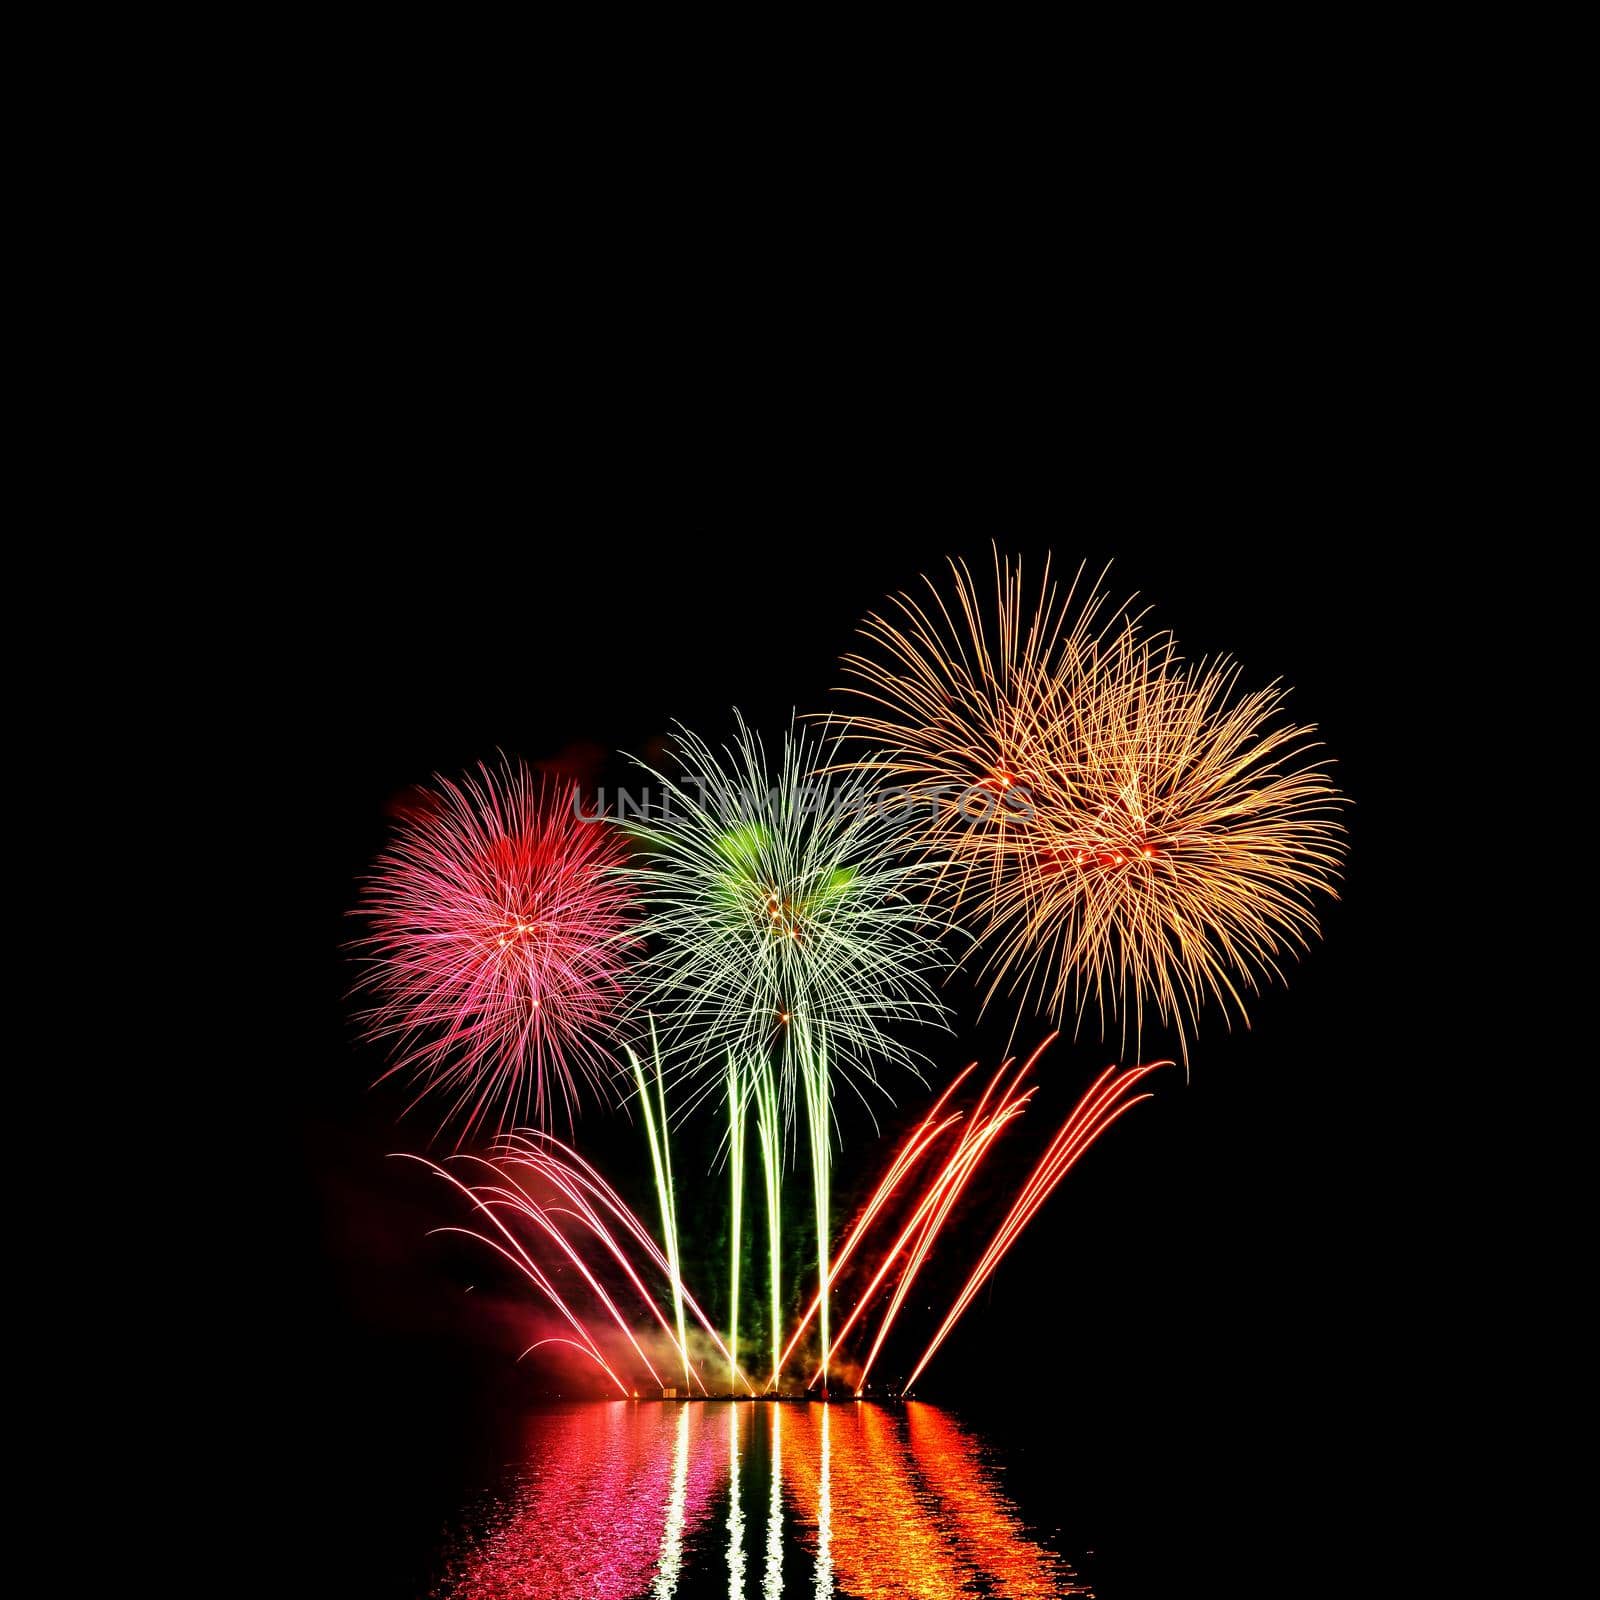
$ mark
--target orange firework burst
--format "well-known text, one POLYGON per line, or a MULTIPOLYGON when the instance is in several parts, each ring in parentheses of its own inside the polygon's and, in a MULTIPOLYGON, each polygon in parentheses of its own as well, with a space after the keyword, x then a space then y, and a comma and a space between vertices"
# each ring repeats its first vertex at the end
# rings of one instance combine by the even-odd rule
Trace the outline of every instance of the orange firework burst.
POLYGON ((929 581, 931 605, 898 596, 899 619, 870 618, 861 630, 881 654, 846 657, 852 692, 867 703, 849 719, 854 732, 874 747, 854 763, 903 784, 929 854, 945 862, 942 883, 981 941, 986 1006, 1002 988, 1057 1018, 1094 1009, 1104 1033, 1115 1018, 1137 1043, 1149 1006, 1177 1032, 1183 1052, 1208 999, 1248 1020, 1244 1000, 1317 933, 1316 895, 1333 892, 1343 854, 1342 799, 1329 781, 1310 729, 1283 720, 1284 686, 1241 693, 1238 667, 1226 659, 1186 664, 1169 634, 1145 638, 1126 607, 1108 610, 1097 584, 1079 598, 1083 570, 1064 593, 1045 572, 1037 608, 1026 614, 1022 568, 995 555, 995 596, 983 596, 966 565, 953 562, 954 605, 929 581))

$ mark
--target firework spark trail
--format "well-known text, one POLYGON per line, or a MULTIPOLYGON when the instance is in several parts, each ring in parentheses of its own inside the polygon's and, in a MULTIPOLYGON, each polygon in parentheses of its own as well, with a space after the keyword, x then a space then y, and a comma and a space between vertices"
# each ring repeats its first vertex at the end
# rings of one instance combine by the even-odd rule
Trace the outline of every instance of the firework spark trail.
POLYGON ((1283 975, 1285 955, 1306 948, 1318 930, 1316 898, 1333 894, 1343 859, 1342 798, 1330 782, 1311 728, 1286 725, 1282 684, 1242 695, 1239 668, 1225 658, 1185 664, 1170 633, 1146 637, 1126 606, 1108 612, 1096 586, 1077 599, 1081 570, 1063 599, 1046 565, 1036 611, 1028 619, 1022 567, 995 551, 993 594, 986 594, 963 563, 951 562, 955 604, 928 578, 926 597, 896 596, 888 617, 871 616, 860 630, 873 649, 843 660, 858 707, 847 726, 870 747, 837 769, 902 784, 913 802, 927 859, 937 859, 950 909, 967 917, 982 949, 986 1007, 1003 986, 1018 998, 1019 1016, 1033 1003, 1059 1018, 1096 1011, 1103 1036, 1116 1018, 1137 1047, 1148 1006, 1178 1031, 1184 1060, 1202 1008, 1210 1001, 1248 1021, 1244 995, 1283 975))
MULTIPOLYGON (((580 1318, 499 1213, 508 1212, 533 1224, 572 1263, 658 1385, 661 1378, 606 1290, 557 1220, 564 1217, 583 1224, 621 1269, 684 1362, 686 1381, 707 1389, 688 1357, 683 1307, 687 1306, 752 1396, 756 1392, 678 1275, 674 1261, 588 1161, 551 1134, 533 1130, 502 1136, 496 1157, 457 1156, 451 1159, 487 1168, 497 1181, 469 1185, 426 1157, 409 1156, 460 1191, 503 1237, 505 1244, 471 1229, 451 1227, 434 1231, 464 1234, 494 1250, 540 1290, 572 1328, 578 1339, 545 1338, 529 1346, 524 1355, 548 1344, 566 1344, 589 1356, 626 1396, 628 1390, 580 1318), (677 1336, 602 1213, 608 1213, 677 1290, 677 1336), (537 1200, 514 1174, 521 1169, 547 1181, 568 1206, 537 1200)), ((984 1088, 953 1151, 938 1170, 844 1325, 828 1343, 807 1388, 815 1386, 893 1268, 904 1258, 900 1277, 857 1383, 859 1395, 922 1266, 974 1172, 1005 1126, 1023 1112, 1037 1090, 1020 1087, 1056 1034, 1049 1035, 994 1098, 1014 1062, 1007 1060, 984 1088)), ((908 1391, 1023 1229, 1087 1148, 1148 1092, 1129 1098, 1128 1091, 1164 1062, 1123 1070, 1110 1066, 1092 1084, 1043 1154, 905 1387, 908 1391)), ((822 1267, 830 1281, 855 1253, 886 1205, 937 1140, 964 1120, 960 1111, 945 1112, 952 1096, 975 1068, 974 1063, 954 1078, 902 1145, 831 1265, 819 1238, 822 1267)), ((659 1087, 653 1108, 641 1064, 634 1061, 648 1128, 653 1128, 659 1180, 670 1186, 670 1168, 664 1151, 665 1103, 659 1087)), ((735 1085, 737 1092, 757 1099, 758 1119, 777 1129, 776 1092, 768 1072, 757 1072, 750 1086, 735 1085)), ((777 1364, 775 1378, 823 1303, 819 1292, 777 1364)), ((669 1189, 664 1211, 669 1236, 676 1220, 669 1189)), ((825 1104, 813 1123, 826 1127, 825 1104)), ((781 1332, 774 1303, 774 1345, 781 1332)))
MULTIPOLYGON (((624 1396, 629 1392, 605 1361, 587 1325, 578 1318, 534 1258, 498 1213, 505 1212, 533 1223, 570 1260, 621 1329, 658 1386, 662 1380, 615 1305, 556 1219, 567 1216, 583 1224, 624 1272, 646 1308, 684 1359, 687 1381, 707 1394, 705 1381, 689 1361, 683 1334, 677 1335, 593 1201, 599 1201, 659 1268, 673 1282, 672 1266, 643 1225, 587 1161, 549 1134, 533 1132, 503 1136, 496 1159, 460 1155, 453 1160, 488 1168, 498 1182, 468 1185, 428 1158, 405 1155, 446 1180, 490 1220, 512 1248, 469 1228, 447 1227, 433 1231, 462 1234, 495 1250, 545 1294, 586 1342, 580 1347, 617 1382, 624 1396), (540 1203, 516 1177, 516 1170, 528 1171, 546 1180, 571 1206, 540 1203)), ((756 1393, 748 1378, 737 1368, 708 1318, 680 1282, 683 1301, 750 1395, 756 1393)))
POLYGON ((622 870, 626 857, 621 837, 610 825, 577 815, 573 790, 545 785, 523 765, 507 761, 456 782, 440 779, 402 819, 363 889, 360 911, 371 931, 354 945, 365 965, 357 987, 377 997, 361 1019, 370 1038, 393 1042, 396 1058, 384 1077, 407 1072, 419 1086, 409 1110, 429 1094, 447 1098, 441 1128, 459 1116, 462 1142, 486 1122, 500 1127, 524 1114, 544 1125, 560 1101, 570 1121, 580 1080, 598 1086, 613 1063, 606 1040, 620 1005, 635 899, 622 870))
MULTIPOLYGON (((690 1374, 679 1263, 677 1222, 671 1172, 664 1084, 658 1050, 654 1055, 659 1129, 641 1063, 636 1053, 629 1049, 627 1053, 633 1069, 646 1126, 660 1209, 680 1347, 683 1352, 685 1383, 687 1388, 690 1374)), ((651 1032, 654 1045, 654 1026, 651 1032)))
MULTIPOLYGON (((856 1323, 870 1307, 873 1297, 907 1246, 918 1237, 951 1183, 959 1179, 963 1185, 971 1170, 969 1163, 979 1159, 1000 1129, 983 1116, 984 1107, 1000 1080, 1014 1063, 1008 1059, 980 1098, 971 1122, 964 1131, 957 1150, 939 1171, 894 1243, 883 1257, 875 1274, 826 1352, 831 1361, 856 1323)), ((820 1364, 806 1385, 808 1389, 815 1383, 822 1370, 820 1364)))
POLYGON ((1082 1098, 1037 1165, 906 1384, 903 1392, 908 1392, 1017 1237, 1080 1157, 1110 1126, 1135 1105, 1152 1096, 1147 1092, 1124 1100, 1126 1093, 1152 1071, 1170 1062, 1159 1062, 1120 1071, 1109 1067, 1082 1098))
MULTIPOLYGON (((901 1180, 937 1139, 962 1120, 959 1114, 953 1112, 901 1153, 903 1165, 884 1179, 868 1209, 857 1223, 843 1249, 831 1262, 830 1277, 837 1281, 855 1247, 866 1234, 878 1212, 898 1188, 901 1180)), ((814 1297, 783 1351, 780 1362, 768 1384, 769 1389, 775 1385, 779 1372, 786 1364, 821 1306, 820 1290, 814 1297)), ((834 1351, 839 1347, 835 1339, 834 1351)))
POLYGON ((734 1057, 729 1055, 727 1070, 731 1215, 730 1223, 731 1257, 730 1266, 729 1391, 731 1396, 734 1388, 740 1301, 740 1285, 742 1213, 744 1185, 745 1130, 747 1111, 747 1090, 743 1074, 734 1057))
POLYGON ((766 1205, 768 1247, 768 1275, 771 1347, 773 1354, 773 1370, 767 1388, 775 1388, 782 1364, 777 1355, 782 1336, 781 1281, 781 1201, 782 1157, 781 1124, 778 1092, 769 1063, 763 1062, 752 1073, 766 1205))
MULTIPOLYGON (((526 1219, 542 1230, 573 1265, 627 1339, 657 1386, 662 1386, 660 1377, 613 1300, 543 1205, 533 1199, 518 1184, 477 1184, 469 1189, 482 1210, 498 1206, 526 1219)), ((479 1157, 464 1156, 457 1159, 483 1165, 500 1177, 504 1176, 490 1161, 479 1157)), ((438 1231, 471 1231, 442 1229, 438 1231)))
POLYGON ((630 1392, 609 1366, 587 1327, 573 1312, 531 1255, 489 1204, 480 1199, 476 1193, 439 1165, 422 1157, 404 1155, 400 1158, 419 1162, 461 1192, 506 1238, 509 1248, 486 1236, 464 1228, 444 1228, 434 1231, 462 1233, 486 1245, 508 1261, 542 1292, 578 1335, 583 1348, 614 1381, 623 1397, 627 1398, 630 1392))
MULTIPOLYGON (((934 1122, 955 1090, 975 1068, 975 1063, 966 1068, 953 1079, 920 1124, 909 1135, 831 1264, 830 1279, 837 1279, 883 1207, 915 1164, 943 1132, 960 1120, 958 1113, 934 1122)), ((808 1328, 820 1305, 821 1297, 819 1290, 777 1361, 767 1387, 775 1387, 779 1374, 808 1328)))
POLYGON ((827 1398, 830 1313, 830 1286, 829 1253, 831 1222, 829 1199, 831 1150, 828 1069, 824 1043, 819 1042, 806 1050, 802 1069, 812 1160, 820 1308, 819 1322, 823 1359, 821 1365, 823 1397, 827 1398))
POLYGON ((938 1196, 909 1251, 903 1271, 857 1381, 856 1394, 864 1393, 868 1376, 906 1298, 943 1225, 986 1152, 1007 1124, 1022 1114, 1036 1090, 1017 1095, 1020 1084, 1037 1059, 1037 1050, 1008 1086, 993 1112, 984 1119, 983 1107, 999 1079, 998 1073, 975 1111, 973 1121, 929 1196, 938 1196))
MULTIPOLYGON (((502 1137, 501 1148, 518 1152, 501 1158, 532 1164, 576 1199, 573 1183, 590 1193, 619 1221, 682 1296, 685 1305, 724 1359, 732 1359, 713 1324, 681 1280, 673 1275, 670 1263, 647 1229, 595 1168, 577 1152, 554 1136, 534 1129, 502 1137), (543 1153, 533 1140, 562 1153, 559 1159, 543 1153)), ((646 1298, 658 1320, 665 1321, 646 1291, 646 1298)), ((756 1392, 742 1372, 738 1375, 750 1394, 756 1392)), ((605 1238, 603 1226, 596 1229, 605 1238)))
MULTIPOLYGON (((546 1217, 568 1216, 585 1225, 608 1250, 636 1289, 642 1302, 657 1322, 680 1356, 682 1352, 673 1327, 613 1237, 599 1224, 594 1214, 587 1210, 573 1211, 558 1207, 549 1207, 544 1209, 546 1217)), ((703 1394, 709 1393, 699 1372, 690 1368, 693 1381, 703 1394)))
POLYGON ((595 1361, 618 1386, 625 1399, 629 1393, 616 1374, 594 1350, 587 1345, 574 1340, 558 1336, 553 1336, 536 1341, 521 1352, 518 1358, 519 1361, 538 1349, 550 1345, 563 1345, 576 1350, 595 1361))
MULTIPOLYGON (((539 1152, 525 1155, 504 1153, 495 1161, 478 1158, 458 1158, 477 1160, 513 1185, 517 1192, 510 1204, 554 1232, 550 1219, 563 1214, 583 1223, 616 1261, 635 1288, 641 1300, 682 1355, 685 1349, 625 1252, 583 1192, 581 1180, 559 1161, 539 1152), (505 1169, 523 1167, 540 1174, 572 1202, 575 1209, 538 1205, 505 1169)), ((663 1270, 671 1271, 633 1215, 621 1207, 619 1214, 655 1253, 663 1270)), ((491 1186, 476 1186, 474 1193, 491 1194, 504 1193, 491 1186)), ((570 1243, 556 1234, 564 1250, 571 1254, 570 1243)), ((693 1381, 706 1393, 701 1377, 695 1371, 693 1381)), ((650 1368, 659 1385, 659 1375, 650 1368)))

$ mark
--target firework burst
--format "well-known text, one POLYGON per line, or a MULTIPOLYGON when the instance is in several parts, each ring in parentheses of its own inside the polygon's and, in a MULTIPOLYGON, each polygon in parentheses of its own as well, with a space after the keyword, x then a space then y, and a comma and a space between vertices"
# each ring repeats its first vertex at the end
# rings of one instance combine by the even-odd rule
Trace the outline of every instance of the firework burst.
POLYGON ((448 1104, 442 1123, 459 1117, 464 1137, 483 1123, 501 1127, 521 1118, 548 1125, 558 1099, 570 1122, 580 1081, 600 1082, 613 1063, 605 1041, 619 1005, 631 938, 633 895, 623 872, 625 850, 613 827, 580 816, 572 790, 542 784, 525 766, 508 761, 457 782, 442 779, 403 820, 366 884, 361 910, 371 931, 356 946, 368 965, 360 985, 377 999, 362 1018, 369 1036, 390 1043, 395 1059, 389 1072, 412 1075, 421 1098, 432 1093, 448 1104))
POLYGON ((929 980, 948 964, 938 940, 942 929, 926 905, 933 868, 907 858, 905 815, 869 787, 832 784, 826 775, 838 748, 790 729, 775 763, 741 717, 734 743, 719 753, 692 732, 679 735, 675 776, 650 771, 663 790, 652 816, 633 828, 642 846, 636 877, 648 910, 640 931, 652 936, 655 950, 640 968, 640 984, 660 1025, 663 1045, 692 1071, 733 1061, 775 1065, 786 1107, 792 1107, 801 1068, 824 1052, 834 1066, 873 1080, 881 1063, 915 1064, 915 1054, 889 1030, 895 1022, 937 1020, 943 1011, 929 980))
POLYGON ((1064 588, 1052 578, 1049 560, 1044 565, 1037 602, 1030 611, 1021 563, 1002 562, 997 553, 991 598, 963 562, 951 561, 952 591, 948 596, 925 577, 926 599, 895 595, 889 616, 870 616, 859 629, 876 653, 845 656, 854 708, 845 727, 869 748, 852 759, 845 770, 892 783, 904 790, 927 846, 936 845, 962 879, 994 863, 989 838, 1006 833, 1024 815, 1027 784, 1054 757, 1051 733, 1063 709, 1092 677, 1105 641, 1131 624, 1126 607, 1112 608, 1097 583, 1085 583, 1082 567, 1064 588))
POLYGON ((1241 693, 1238 667, 1226 659, 1185 664, 1169 634, 1145 638, 1126 608, 1108 612, 1096 587, 1077 599, 1082 575, 1063 594, 1046 572, 1037 608, 1027 616, 1021 568, 995 555, 995 600, 985 599, 967 567, 953 562, 955 602, 950 605, 931 582, 928 606, 900 597, 898 619, 870 618, 863 630, 879 653, 846 657, 852 693, 865 702, 849 726, 872 747, 850 766, 896 779, 918 797, 924 852, 946 862, 941 883, 981 943, 986 1006, 1002 988, 1058 1019, 1095 1012, 1103 1034, 1118 1020, 1136 1048, 1150 1007, 1177 1032, 1184 1057, 1201 1011, 1212 1000, 1248 1021, 1244 1000, 1317 933, 1316 897, 1333 893, 1343 854, 1341 804, 1309 729, 1284 720, 1285 687, 1241 693))

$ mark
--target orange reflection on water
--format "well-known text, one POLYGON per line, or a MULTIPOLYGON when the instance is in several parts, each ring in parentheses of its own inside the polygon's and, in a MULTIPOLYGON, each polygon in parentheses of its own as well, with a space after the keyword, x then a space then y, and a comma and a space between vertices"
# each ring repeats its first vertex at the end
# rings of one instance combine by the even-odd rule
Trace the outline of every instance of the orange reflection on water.
POLYGON ((1061 1557, 1028 1536, 1017 1512, 1001 1492, 975 1441, 947 1416, 919 1403, 908 1407, 904 1418, 870 1404, 794 1409, 786 1416, 784 1466, 796 1516, 816 1526, 820 1565, 828 1562, 841 1588, 866 1600, 953 1600, 976 1593, 1005 1595, 1010 1600, 1054 1600, 1061 1596, 1091 1594, 1061 1557))
POLYGON ((1029 1539, 1014 1506, 995 1489, 975 1439, 963 1431, 947 1414, 919 1401, 906 1406, 906 1421, 911 1454, 919 1476, 940 1505, 946 1525, 969 1560, 997 1584, 1008 1600, 1056 1600, 1063 1596, 1092 1595, 1061 1558, 1029 1539))
POLYGON ((788 1481, 797 1514, 829 1532, 827 1555, 843 1588, 868 1600, 957 1600, 964 1588, 950 1568, 950 1552, 922 1506, 905 1469, 903 1446, 895 1442, 889 1418, 875 1406, 825 1407, 816 1404, 794 1413, 785 1443, 788 1481), (828 1493, 824 1494, 822 1467, 825 1426, 830 1450, 828 1493))

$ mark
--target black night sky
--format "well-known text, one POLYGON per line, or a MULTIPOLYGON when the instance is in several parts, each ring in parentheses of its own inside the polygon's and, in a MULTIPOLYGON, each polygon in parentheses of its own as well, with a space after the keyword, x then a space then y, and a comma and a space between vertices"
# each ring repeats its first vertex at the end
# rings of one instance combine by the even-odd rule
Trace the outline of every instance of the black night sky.
MULTIPOLYGON (((499 1449, 495 1419, 551 1387, 495 1304, 493 1280, 463 1241, 425 1237, 451 1210, 441 1186, 386 1152, 426 1149, 434 1127, 426 1108, 403 1121, 400 1085, 372 1086, 385 1061, 357 1038, 347 997, 357 880, 385 837, 387 805, 408 786, 495 755, 584 763, 613 785, 673 719, 721 737, 736 706, 764 731, 836 703, 837 661, 864 613, 956 553, 981 566, 990 548, 1101 568, 1115 597, 1136 591, 1192 657, 1225 650, 1244 664, 1246 685, 1286 679, 1295 718, 1318 725, 1351 808, 1343 898, 1322 905, 1323 940, 1252 1006, 1249 1030, 1206 1012, 1190 1058, 1085 1158, 1029 1230, 924 1379, 924 1398, 978 1409, 998 1438, 1015 1438, 1012 1469, 1034 1500, 1048 1497, 1107 1598, 1301 1589, 1300 1577, 1349 1564, 1353 1485, 1331 1491, 1323 1463, 1361 1449, 1359 1392, 1386 1325, 1372 1254, 1373 1099, 1404 1051, 1381 1020, 1389 821, 1372 733, 1389 714, 1373 636, 1381 628, 1383 552, 1349 536, 1356 500, 1321 453, 1292 501, 1294 464, 1278 458, 1268 478, 1239 477, 1200 457, 1172 461, 1077 515, 1070 482, 1023 506, 1003 478, 906 497, 879 482, 868 496, 777 511, 760 502, 655 510, 636 488, 624 513, 604 495, 546 518, 476 503, 470 472, 419 488, 406 522, 441 518, 436 547, 374 545, 359 584, 308 591, 282 641, 307 692, 283 725, 293 796, 264 785, 266 802, 298 809, 304 914, 287 966, 292 1054, 278 1063, 267 1120, 285 1197, 263 1287, 285 1420, 303 1446, 294 1483, 280 1485, 280 1543, 300 1565, 302 1593, 406 1595, 479 1462, 499 1449)), ((1030 1155, 1115 1049, 1089 1031, 1052 1047, 1020 1145, 1030 1155)), ((921 1039, 940 1072, 999 1057, 1010 1018, 979 1022, 972 985, 958 973, 947 988, 955 1032, 921 1039)), ((641 1133, 621 1116, 593 1106, 577 1140, 649 1216, 641 1133)), ((846 1147, 836 1158, 836 1214, 847 1215, 883 1150, 865 1116, 842 1100, 846 1147)), ((919 1114, 926 1092, 903 1078, 881 1110, 886 1133, 919 1114)), ((697 1240, 716 1248, 720 1184, 705 1181, 697 1240)), ((1158 1026, 1142 1055, 1176 1053, 1158 1026)))

